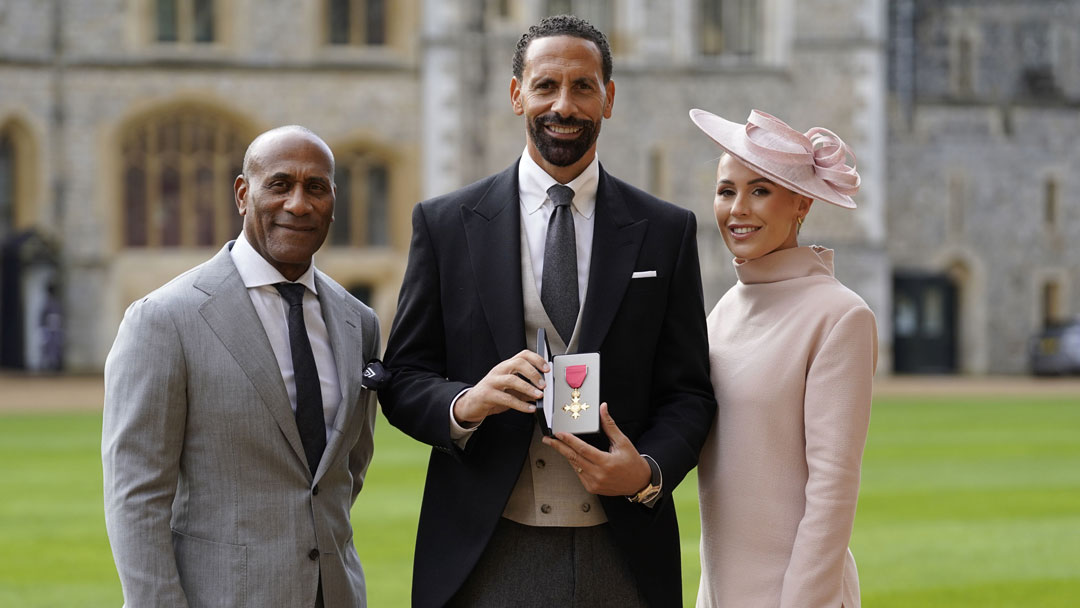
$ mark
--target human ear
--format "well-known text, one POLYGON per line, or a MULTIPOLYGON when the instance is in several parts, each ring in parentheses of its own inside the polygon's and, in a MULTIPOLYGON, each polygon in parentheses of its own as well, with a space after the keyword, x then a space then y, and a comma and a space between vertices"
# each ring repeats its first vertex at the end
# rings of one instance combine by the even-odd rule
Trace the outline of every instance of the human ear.
POLYGON ((524 109, 521 102, 521 85, 516 76, 511 78, 510 87, 510 96, 513 112, 519 116, 524 114, 524 109))
POLYGON ((234 200, 240 215, 242 216, 246 214, 246 205, 247 207, 246 197, 248 190, 248 184, 243 174, 237 176, 234 182, 234 200))

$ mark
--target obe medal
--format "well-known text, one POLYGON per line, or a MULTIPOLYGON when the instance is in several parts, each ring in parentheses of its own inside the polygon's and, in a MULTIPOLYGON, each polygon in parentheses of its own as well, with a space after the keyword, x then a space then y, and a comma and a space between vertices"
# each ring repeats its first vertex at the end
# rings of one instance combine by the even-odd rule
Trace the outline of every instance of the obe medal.
POLYGON ((589 404, 580 401, 581 393, 580 389, 587 374, 587 365, 574 365, 566 367, 565 376, 567 383, 571 388, 571 402, 562 407, 563 411, 569 413, 572 419, 576 419, 580 417, 582 412, 590 408, 589 404))

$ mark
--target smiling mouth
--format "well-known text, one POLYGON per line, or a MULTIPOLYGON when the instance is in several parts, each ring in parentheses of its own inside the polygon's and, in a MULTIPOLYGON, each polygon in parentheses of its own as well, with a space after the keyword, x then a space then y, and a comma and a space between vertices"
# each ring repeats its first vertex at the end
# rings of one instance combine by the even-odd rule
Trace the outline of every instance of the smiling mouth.
POLYGON ((749 226, 737 226, 729 228, 730 232, 734 235, 739 236, 745 236, 753 233, 761 229, 761 227, 749 226))
POLYGON ((551 124, 546 124, 544 128, 554 133, 563 135, 567 135, 579 133, 582 129, 580 126, 576 127, 551 124))

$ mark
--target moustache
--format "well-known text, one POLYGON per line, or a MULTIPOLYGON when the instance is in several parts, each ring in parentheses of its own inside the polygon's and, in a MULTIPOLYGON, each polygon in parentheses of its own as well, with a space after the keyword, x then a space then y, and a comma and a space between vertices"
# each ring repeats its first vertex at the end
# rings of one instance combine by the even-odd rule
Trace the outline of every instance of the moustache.
POLYGON ((542 126, 551 125, 570 127, 574 127, 591 128, 594 123, 590 120, 571 117, 563 117, 556 113, 549 113, 537 117, 536 123, 542 126))

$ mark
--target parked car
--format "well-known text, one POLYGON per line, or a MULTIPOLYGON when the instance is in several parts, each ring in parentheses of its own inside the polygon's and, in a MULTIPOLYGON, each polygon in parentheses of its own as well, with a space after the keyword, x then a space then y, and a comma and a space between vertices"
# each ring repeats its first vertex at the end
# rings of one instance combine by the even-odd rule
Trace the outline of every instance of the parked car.
POLYGON ((1042 376, 1072 374, 1080 374, 1080 318, 1069 322, 1048 326, 1031 339, 1029 349, 1031 368, 1032 373, 1042 376))

